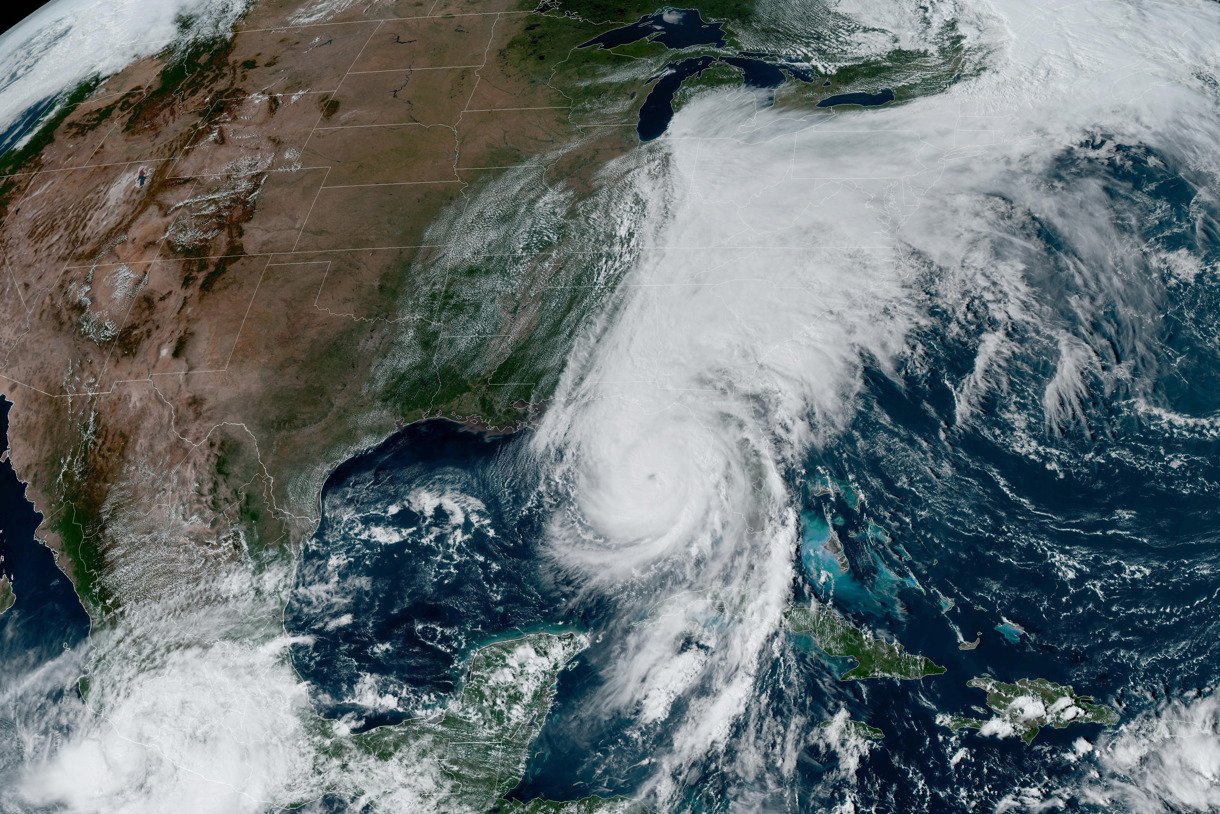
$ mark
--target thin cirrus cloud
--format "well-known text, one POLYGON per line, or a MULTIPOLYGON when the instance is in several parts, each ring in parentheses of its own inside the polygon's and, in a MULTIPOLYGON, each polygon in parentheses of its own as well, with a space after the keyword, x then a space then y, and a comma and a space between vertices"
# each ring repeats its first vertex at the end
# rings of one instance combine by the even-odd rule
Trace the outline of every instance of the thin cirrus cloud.
MULTIPOLYGON (((642 742, 658 744, 646 789, 662 811, 679 805, 678 793, 703 761, 732 749, 742 789, 791 779, 796 761, 774 758, 772 743, 798 742, 809 721, 774 722, 774 728, 740 726, 767 701, 759 679, 790 593, 797 525, 787 476, 809 449, 849 427, 866 364, 885 370, 910 354, 910 334, 929 317, 929 288, 956 302, 981 291, 997 325, 1020 325, 1042 338, 1057 364, 1042 400, 1047 425, 1063 431, 1076 422, 1089 391, 1097 337, 1078 333, 1095 301, 1054 302, 1036 284, 1039 246, 1010 252, 1021 216, 1032 215, 1070 234, 1082 290, 1129 307, 1149 302, 1128 259, 1114 253, 1114 205, 1088 177, 1051 178, 1055 161, 1097 132, 1149 146, 1180 164, 1211 172, 1219 120, 1196 66, 1216 64, 1220 7, 1198 3, 1065 4, 1052 10, 1024 0, 944 4, 932 10, 970 20, 964 31, 988 57, 982 74, 935 95, 890 108, 803 118, 757 108, 753 93, 728 92, 697 98, 677 113, 666 137, 623 158, 607 175, 622 179, 597 201, 601 227, 632 240, 606 240, 630 267, 617 300, 574 354, 532 444, 559 506, 547 527, 549 558, 618 609, 599 709, 623 711, 642 742), (1060 306, 1079 310, 1076 320, 1060 319, 1060 306)), ((45 760, 31 762, 23 789, 37 803, 65 803, 71 810, 163 810, 183 783, 198 784, 198 811, 257 811, 294 802, 326 788, 380 790, 407 810, 412 796, 443 780, 435 763, 333 765, 304 726, 307 693, 290 668, 274 605, 288 592, 288 574, 266 573, 259 590, 270 600, 254 608, 249 574, 233 575, 198 604, 189 597, 132 613, 133 627, 96 639, 95 703, 105 716, 61 710, 62 746, 38 733, 45 760)), ((1153 809, 1163 801, 1184 809, 1214 807, 1215 756, 1220 753, 1212 701, 1152 714, 1081 762, 1105 770, 1086 793, 1153 809), (1170 728, 1170 718, 1193 722, 1189 730, 1170 728)), ((92 13, 108 31, 152 8, 150 3, 118 3, 119 20, 101 20, 100 3, 59 3, 49 14, 80 8, 81 24, 57 16, 0 38, 0 73, 8 117, 63 88, 62 70, 92 13), (46 68, 20 55, 40 50, 49 58, 46 68)), ((1012 355, 997 332, 979 338, 974 371, 956 386, 959 422, 968 422, 986 390, 1003 386, 1012 355)), ((151 15, 113 58, 88 44, 74 70, 83 76, 171 41, 180 5, 151 15)), ((500 208, 515 197, 503 184, 486 189, 500 208)), ((457 216, 451 228, 491 241, 457 216)), ((858 0, 851 13, 868 20, 872 3, 858 0)), ((463 211, 479 213, 486 200, 474 199, 463 211)))

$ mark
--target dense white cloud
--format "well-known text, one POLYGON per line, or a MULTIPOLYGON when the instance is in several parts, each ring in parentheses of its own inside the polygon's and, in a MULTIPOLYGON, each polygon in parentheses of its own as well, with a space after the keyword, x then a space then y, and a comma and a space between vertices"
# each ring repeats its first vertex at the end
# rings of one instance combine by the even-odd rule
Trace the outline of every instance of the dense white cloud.
POLYGON ((1105 737, 1096 748, 1097 770, 1086 772, 1077 794, 1086 801, 1105 809, 1147 813, 1167 811, 1204 812, 1220 809, 1220 697, 1213 694, 1189 700, 1172 700, 1124 725, 1115 734, 1105 737))
MULTIPOLYGON (((673 801, 687 771, 728 744, 759 694, 758 680, 790 593, 797 523, 787 478, 808 449, 849 424, 866 362, 886 371, 908 353, 910 332, 928 319, 929 289, 954 302, 976 293, 1000 328, 980 337, 974 373, 956 386, 959 421, 968 421, 984 392, 1004 385, 1004 325, 1024 325, 1057 351, 1058 369, 1046 386, 1044 423, 1060 429, 1076 420, 1090 387, 1092 336, 1069 334, 1032 290, 1032 273, 996 226, 1035 217, 1070 236, 1082 289, 1123 302, 1132 268, 1102 189, 1085 178, 1056 186, 1046 183, 1053 162, 1096 133, 1151 146, 1202 173, 1216 171, 1217 99, 1201 73, 1220 69, 1220 7, 1202 2, 1078 4, 995 0, 991 3, 938 5, 929 14, 969 18, 975 43, 992 54, 987 71, 936 96, 878 110, 798 115, 757 108, 753 92, 721 92, 695 99, 676 116, 666 137, 619 160, 601 217, 632 265, 618 301, 579 347, 534 440, 559 506, 547 530, 553 563, 628 610, 602 701, 636 720, 639 732, 663 726, 672 734, 651 786, 662 806, 673 801)), ((93 685, 107 716, 70 726, 67 743, 33 764, 22 793, 81 811, 163 811, 183 788, 197 791, 201 810, 255 810, 317 791, 315 744, 304 730, 305 692, 283 657, 286 641, 245 591, 233 590, 175 610, 173 629, 133 615, 131 627, 101 640, 93 685), (263 619, 253 634, 240 624, 216 625, 213 616, 263 619)), ((1111 740, 1095 758, 1117 780, 1090 793, 1151 807, 1160 799, 1187 808, 1213 808, 1218 741, 1213 713, 1198 705, 1170 709, 1111 740), (1212 722, 1174 730, 1171 715, 1212 722)), ((102 4, 59 3, 45 20, 0 40, 0 65, 17 65, 18 42, 38 42, 48 61, 0 95, 13 112, 61 87, 74 38, 152 15, 118 61, 173 35, 173 14, 136 1, 116 4, 128 16, 89 22, 102 4), (52 19, 80 8, 78 27, 56 36, 52 19)), ((326 767, 329 783, 362 790, 431 780, 362 766, 326 767)), ((785 737, 785 759, 769 760, 762 737, 737 744, 738 765, 791 774, 799 745, 785 737)), ((920 17, 916 5, 859 1, 844 9, 864 20, 920 17)), ((110 67, 110 42, 84 46, 90 71, 110 67)), ((1086 318, 1096 304, 1082 299, 1064 305, 1086 318)), ((497 206, 513 200, 500 185, 497 206)))
MULTIPOLYGON (((306 735, 308 692, 287 661, 287 648, 292 640, 276 628, 287 574, 280 568, 257 576, 243 567, 217 569, 215 581, 159 602, 133 605, 121 619, 93 633, 86 703, 70 688, 58 707, 17 721, 26 759, 23 775, 10 781, 0 811, 27 811, 34 807, 59 806, 70 812, 152 812, 172 810, 201 814, 261 811, 319 795, 313 779, 314 746, 306 735)), ((22 710, 63 676, 43 674, 34 685, 9 689, 21 694, 6 699, 22 710)))
POLYGON ((196 35, 225 32, 248 4, 245 0, 56 0, 38 10, 0 37, 0 131, 15 122, 30 108, 66 90, 92 75, 106 76, 121 69, 139 57, 157 53, 182 33, 178 23, 184 14, 195 18, 190 30, 196 35))
MULTIPOLYGON (((1099 134, 1113 141, 1149 146, 1185 166, 1206 167, 1220 122, 1209 85, 1196 76, 1198 66, 1217 64, 1220 11, 1206 4, 1045 5, 999 0, 974 11, 976 44, 992 54, 988 72, 938 95, 883 109, 803 116, 757 107, 753 92, 726 91, 689 102, 651 152, 624 160, 641 162, 623 199, 650 201, 643 214, 625 226, 645 236, 613 320, 573 362, 535 440, 538 453, 554 464, 556 483, 572 497, 550 526, 554 561, 639 613, 664 601, 667 613, 627 630, 606 677, 605 703, 649 726, 663 719, 673 736, 670 752, 657 758, 656 791, 662 801, 679 788, 683 771, 724 746, 761 688, 755 685, 789 592, 797 530, 785 477, 811 445, 849 422, 865 363, 887 369, 903 356, 911 329, 928 319, 930 290, 949 308, 977 296, 1000 326, 1021 324, 1059 358, 1043 399, 1046 427, 1064 431, 1080 420, 1098 368, 1092 348, 1104 339, 1069 333, 1054 309, 1071 308, 1079 331, 1105 303, 1130 304, 1144 296, 1142 267, 1099 180, 1056 176, 1056 162, 1099 134), (1031 289, 1057 252, 1031 236, 1024 256, 1006 250, 1021 226, 1036 220, 1064 236, 1073 257, 1066 272, 1087 295, 1067 303, 1041 301, 1031 289)), ((985 390, 1003 387, 1006 355, 1002 333, 978 336, 979 360, 970 379, 956 384, 962 422, 985 390)), ((869 19, 869 3, 856 3, 861 19, 869 19)))

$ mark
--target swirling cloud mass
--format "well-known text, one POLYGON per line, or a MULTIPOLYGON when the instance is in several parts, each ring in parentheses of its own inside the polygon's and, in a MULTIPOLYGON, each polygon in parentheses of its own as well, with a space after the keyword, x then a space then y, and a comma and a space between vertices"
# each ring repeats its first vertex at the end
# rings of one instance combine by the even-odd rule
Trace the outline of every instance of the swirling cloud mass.
MULTIPOLYGON (((797 493, 810 456, 852 430, 869 371, 885 378, 927 364, 927 327, 939 320, 969 339, 976 352, 971 372, 952 383, 956 427, 966 427, 1014 387, 1018 335, 1054 360, 1036 395, 1041 420, 1013 428, 1012 448, 1035 448, 1046 435, 1090 427, 1089 401, 1101 392, 1139 401, 1154 341, 1137 320, 1117 340, 1099 328, 1099 312, 1146 313, 1162 301, 1164 285, 1147 281, 1150 267, 1198 275, 1185 259, 1141 242, 1127 201, 1071 162, 1125 161, 1123 150, 1140 149, 1198 179, 1201 199, 1216 187, 1220 125, 1220 6, 1204 2, 1036 3, 1019 0, 922 4, 857 1, 837 11, 919 42, 904 24, 930 16, 956 20, 974 66, 944 92, 876 110, 813 114, 778 111, 751 89, 705 92, 680 109, 665 137, 615 161, 605 174, 618 180, 598 196, 595 229, 632 239, 612 243, 630 269, 612 303, 588 326, 530 443, 548 510, 543 548, 549 569, 576 586, 579 600, 610 605, 589 721, 627 720, 621 739, 649 746, 640 793, 662 810, 683 808, 709 762, 724 756, 728 803, 744 811, 774 805, 797 770, 795 753, 817 721, 769 717, 774 695, 762 683, 785 657, 781 618, 791 598, 801 531, 797 493), (1115 341, 1131 352, 1115 367, 1105 355, 1115 341)), ((342 789, 387 803, 444 782, 432 766, 334 763, 309 723, 307 692, 286 662, 288 646, 274 616, 291 574, 274 569, 169 608, 137 608, 124 627, 95 644, 91 712, 60 707, 25 723, 24 800, 82 811, 160 811, 188 787, 198 811, 258 811, 342 789), (133 664, 126 655, 150 649, 173 652, 133 664), (177 619, 171 630, 140 622, 177 619)), ((1205 810, 1218 804, 1213 784, 1218 743, 1212 699, 1151 709, 1095 748, 1080 749, 1081 774, 1010 798, 1019 808, 1069 796, 1141 810, 1205 810), (1188 758, 1173 727, 1190 726, 1188 758)), ((851 800, 851 755, 843 753, 835 784, 851 800)), ((588 263, 594 248, 565 255, 563 263, 588 263)))

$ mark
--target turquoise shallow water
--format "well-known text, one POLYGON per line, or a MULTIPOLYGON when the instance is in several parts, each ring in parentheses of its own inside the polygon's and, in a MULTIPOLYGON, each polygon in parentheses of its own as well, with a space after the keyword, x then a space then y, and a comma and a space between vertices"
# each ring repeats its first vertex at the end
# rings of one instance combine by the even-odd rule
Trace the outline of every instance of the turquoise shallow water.
MULTIPOLYGON (((1118 711, 1124 723, 1157 714, 1165 698, 1210 698, 1220 666, 1220 616, 1217 612, 1220 364, 1220 234, 1215 203, 1190 159, 1097 134, 1065 148, 1030 185, 1056 189, 1066 201, 1087 188, 1120 239, 1099 254, 1061 213, 1027 209, 1018 195, 990 200, 989 242, 970 247, 989 265, 1019 265, 1033 318, 1019 326, 998 320, 985 295, 958 297, 949 272, 934 268, 910 283, 926 317, 911 330, 910 352, 893 367, 866 361, 850 419, 782 473, 801 529, 791 541, 791 599, 829 602, 852 621, 946 666, 947 673, 915 682, 839 682, 846 663, 826 658, 804 637, 771 631, 732 729, 695 761, 672 771, 677 807, 693 811, 824 811, 850 795, 858 809, 884 812, 997 810, 1018 793, 1076 811, 1113 810, 1074 790, 1087 767, 1080 744, 1103 744, 1108 734, 1095 725, 1044 731, 1031 746, 974 732, 952 734, 937 722, 938 714, 978 715, 984 696, 965 682, 985 674, 1006 682, 1037 676, 1070 685, 1118 711), (1002 334, 1010 346, 1001 381, 967 404, 962 385, 979 366, 981 336, 1002 334), (884 741, 863 749, 818 738, 819 724, 841 710, 884 731, 884 741), (1065 336, 1088 351, 1068 400, 1053 398, 1065 336), (1172 251, 1198 260, 1198 273, 1184 280, 1156 259, 1172 251)), ((438 708, 461 686, 463 662, 485 642, 557 625, 589 631, 591 646, 558 680, 554 713, 543 722, 516 798, 646 793, 674 743, 667 721, 640 727, 640 705, 609 709, 601 700, 625 668, 618 647, 647 616, 626 590, 593 589, 547 552, 547 522, 568 505, 529 452, 530 433, 490 438, 439 420, 413 426, 340 466, 323 488, 323 523, 304 547, 284 623, 298 638, 292 657, 319 711, 364 730, 438 708), (370 683, 396 702, 379 706, 367 702, 370 683)), ((47 553, 31 537, 37 520, 7 462, 0 470, 0 540, 19 603, 0 619, 0 653, 11 677, 70 652, 85 658, 87 619, 47 553)), ((733 624, 731 599, 702 584, 698 627, 715 631, 733 624)), ((675 717, 712 700, 706 684, 695 681, 671 705, 675 717)), ((697 664, 706 644, 694 633, 680 643, 684 664, 697 664)), ((326 799, 328 810, 359 809, 358 800, 326 799)), ((8 769, 25 758, 9 750, 0 761, 8 769)), ((24 697, 0 716, 24 714, 24 697)))
MULTIPOLYGON (((1207 693, 1220 664, 1220 619, 1209 600, 1220 563, 1214 495, 1220 488, 1220 460, 1207 422, 1220 398, 1220 344, 1207 326, 1220 323, 1220 281, 1211 270, 1184 287, 1151 266, 1102 288, 1056 270, 1076 252, 1070 235, 1016 216, 998 225, 1020 239, 1008 247, 1041 273, 1030 277, 1047 310, 1044 332, 1071 331, 1129 374, 1118 386, 1086 377, 1087 396, 1074 425, 1046 427, 1044 393, 1057 361, 1057 346, 1036 333, 1014 334, 1006 390, 985 396, 969 422, 959 421, 954 383, 969 374, 989 318, 985 310, 935 308, 915 338, 923 356, 896 371, 867 370, 851 425, 787 475, 801 523, 794 551, 794 601, 828 601, 852 620, 946 666, 947 673, 917 681, 838 682, 846 664, 823 657, 806 639, 777 632, 737 731, 689 775, 685 806, 693 811, 730 811, 740 799, 763 800, 774 810, 815 811, 848 793, 865 809, 890 812, 990 810, 1020 787, 1055 791, 1071 810, 1101 810, 1086 797, 1074 796, 1076 739, 1101 743, 1101 727, 1082 725, 1039 733, 1032 746, 971 732, 954 735, 936 723, 938 713, 978 716, 985 694, 965 685, 974 676, 1043 677, 1093 696, 1128 720, 1154 713, 1160 698, 1207 693), (796 748, 795 780, 779 788, 742 774, 739 765, 769 722, 823 721, 841 708, 886 733, 877 746, 849 755, 812 736, 796 748), (1150 400, 1196 423, 1159 422, 1141 407, 1150 400), (1084 324, 1063 302, 1092 297, 1096 319, 1084 324)), ((453 690, 455 666, 484 638, 543 623, 572 623, 590 631, 593 645, 559 681, 555 709, 542 728, 517 798, 571 799, 595 793, 638 793, 654 775, 648 760, 668 747, 666 727, 639 729, 629 712, 605 713, 595 701, 616 669, 615 644, 641 621, 623 597, 580 589, 545 554, 545 520, 554 507, 537 498, 538 472, 525 450, 528 435, 487 440, 441 422, 409 429, 338 471, 325 488, 323 529, 307 549, 301 586, 324 579, 336 552, 347 552, 342 578, 369 580, 350 607, 360 625, 325 630, 337 609, 295 605, 290 629, 318 637, 296 658, 303 675, 340 700, 363 672, 372 671, 423 706, 453 690), (386 507, 424 493, 450 493, 451 502, 419 500, 389 517, 386 507), (375 654, 375 643, 388 637, 403 644, 392 659, 375 654), (359 528, 340 518, 361 516, 359 528)), ((1159 218, 1137 235, 1220 261, 1214 212, 1193 196, 1173 158, 1128 145, 1082 145, 1057 165, 1057 183, 1106 183, 1117 220, 1133 224, 1154 210, 1159 218)), ((712 602, 705 623, 726 624, 712 602)), ((358 710, 341 700, 332 712, 358 710)))

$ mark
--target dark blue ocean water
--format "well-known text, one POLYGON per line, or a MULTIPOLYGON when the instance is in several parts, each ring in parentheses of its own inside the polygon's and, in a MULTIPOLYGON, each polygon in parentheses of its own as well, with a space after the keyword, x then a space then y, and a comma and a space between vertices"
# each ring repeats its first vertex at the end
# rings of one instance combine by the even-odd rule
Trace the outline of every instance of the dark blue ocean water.
MULTIPOLYGON (((16 732, 31 719, 39 722, 63 701, 66 694, 77 691, 70 684, 79 673, 79 655, 85 650, 90 621, 70 582, 56 565, 53 554, 33 536, 42 518, 25 496, 26 486, 16 476, 11 460, 0 461, 0 571, 10 579, 16 596, 15 604, 0 616, 0 785, 8 785, 26 760, 24 741, 16 732), (61 681, 38 679, 39 670, 65 654, 72 651, 61 681)), ((14 404, 0 396, 0 449, 7 450, 8 416, 14 404)))
POLYGON ((323 491, 323 517, 316 535, 306 544, 299 568, 299 587, 285 617, 289 632, 313 635, 316 642, 293 653, 299 672, 326 690, 321 703, 328 714, 364 713, 366 726, 402 720, 419 706, 429 706, 458 686, 457 665, 476 647, 498 636, 564 620, 566 587, 549 574, 539 557, 543 517, 536 500, 539 472, 523 463, 523 436, 489 438, 443 420, 409 426, 376 448, 344 463, 329 478, 323 491), (392 692, 403 700, 398 708, 373 714, 349 701, 365 676, 377 677, 379 693, 392 692))
MULTIPOLYGON (((779 633, 778 656, 765 666, 754 708, 779 720, 824 720, 842 706, 886 735, 845 778, 839 753, 813 738, 799 749, 794 783, 754 791, 773 810, 822 811, 848 786, 864 809, 887 812, 991 810, 1016 787, 1053 788, 1075 768, 1062 758, 1077 738, 1098 739, 1095 725, 1043 730, 1031 746, 967 733, 955 740, 934 721, 940 711, 978 717, 984 694, 965 685, 973 676, 1044 677, 1110 704, 1125 720, 1154 709, 1162 698, 1188 696, 1213 685, 1220 666, 1220 614, 1215 611, 1220 560, 1220 432, 1220 277, 1220 230, 1214 205, 1200 198, 1185 161, 1100 135, 1064 151, 1041 182, 1098 194, 1099 214, 1148 251, 1108 254, 1048 213, 1009 200, 993 208, 993 231, 977 248, 997 264, 1020 261, 1038 319, 1006 324, 991 308, 988 295, 944 288, 954 276, 930 271, 913 285, 927 312, 898 371, 867 366, 852 425, 788 474, 802 522, 793 598, 829 601, 858 624, 886 633, 949 670, 916 682, 838 682, 845 665, 822 657, 802 638, 779 633), (1000 381, 962 408, 985 334, 999 332, 1010 342, 1000 381), (1050 395, 1066 338, 1089 350, 1081 397, 1064 402, 1050 395), (1155 260, 1154 250, 1186 253, 1203 261, 1196 277, 1180 279, 1155 260), (843 546, 847 571, 822 547, 832 531, 843 546), (969 760, 951 762, 961 744, 972 746, 969 760), (976 650, 958 649, 979 636, 976 650)), ((666 745, 664 730, 642 741, 625 715, 606 714, 589 702, 614 668, 614 640, 624 630, 611 597, 592 598, 557 576, 540 547, 547 507, 527 451, 528 432, 491 439, 436 421, 410 427, 336 471, 324 489, 322 528, 306 549, 289 629, 318 637, 295 657, 329 715, 354 714, 372 725, 404 714, 355 703, 363 680, 404 699, 404 709, 433 706, 456 687, 455 668, 481 641, 559 621, 589 629, 594 644, 560 680, 555 709, 541 730, 518 798, 570 799, 593 793, 635 793, 653 769, 644 761, 666 745)), ((691 811, 727 811, 743 790, 733 739, 728 750, 683 779, 691 811)), ((1069 810, 1100 810, 1069 796, 1069 810)))
MULTIPOLYGON (((0 571, 8 576, 13 585, 16 601, 12 608, 0 616, 0 661, 9 675, 19 675, 83 641, 89 632, 89 619, 70 582, 57 566, 52 552, 35 539, 35 532, 42 518, 25 496, 26 485, 19 480, 10 461, 6 456, 0 466, 0 571)), ((7 451, 8 416, 14 404, 0 396, 0 444, 7 451)))
POLYGON ((39 102, 20 114, 16 120, 0 131, 0 155, 6 153, 16 145, 45 114, 49 112, 54 105, 58 97, 53 96, 39 102))

